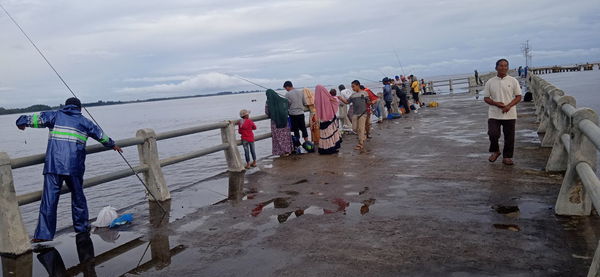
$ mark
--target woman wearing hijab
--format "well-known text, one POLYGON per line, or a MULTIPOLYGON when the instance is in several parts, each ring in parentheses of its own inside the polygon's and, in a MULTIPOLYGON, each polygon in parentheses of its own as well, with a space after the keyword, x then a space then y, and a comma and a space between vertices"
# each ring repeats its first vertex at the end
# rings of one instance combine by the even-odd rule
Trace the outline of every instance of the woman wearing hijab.
POLYGON ((309 89, 304 87, 303 91, 306 103, 308 107, 310 112, 310 116, 309 117, 310 121, 311 139, 313 143, 318 144, 320 135, 319 134, 319 122, 318 117, 316 113, 317 112, 315 106, 315 94, 309 89))
POLYGON ((320 123, 319 125, 320 129, 320 139, 318 147, 318 152, 321 154, 332 154, 337 153, 341 145, 341 137, 339 131, 339 127, 336 116, 339 107, 339 103, 337 97, 331 95, 325 87, 321 85, 317 85, 316 90, 315 105, 320 123))
POLYGON ((291 132, 288 123, 288 99, 279 96, 274 90, 270 89, 266 91, 267 100, 265 108, 265 112, 271 120, 272 144, 272 154, 275 155, 286 156, 290 154, 293 148, 292 143, 291 132))

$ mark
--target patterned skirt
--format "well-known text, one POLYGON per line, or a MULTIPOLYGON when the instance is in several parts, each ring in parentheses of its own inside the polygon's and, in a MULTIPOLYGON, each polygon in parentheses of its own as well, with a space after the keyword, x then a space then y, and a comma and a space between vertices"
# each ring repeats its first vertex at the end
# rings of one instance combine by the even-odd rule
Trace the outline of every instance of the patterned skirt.
POLYGON ((336 117, 330 121, 320 122, 320 138, 318 148, 318 152, 321 154, 332 154, 337 153, 339 148, 341 147, 342 139, 339 132, 339 124, 336 117))
POLYGON ((291 153, 293 148, 290 128, 287 126, 283 128, 277 128, 275 122, 271 120, 272 144, 272 155, 282 155, 291 153))

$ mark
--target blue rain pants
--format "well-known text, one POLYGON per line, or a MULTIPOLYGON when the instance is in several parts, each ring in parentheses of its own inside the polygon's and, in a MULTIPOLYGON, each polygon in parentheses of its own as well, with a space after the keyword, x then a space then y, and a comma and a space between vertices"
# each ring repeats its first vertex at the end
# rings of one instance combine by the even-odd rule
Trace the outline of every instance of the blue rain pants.
POLYGON ((57 208, 60 195, 60 191, 64 181, 71 192, 71 201, 72 217, 74 229, 76 233, 88 232, 90 228, 89 221, 89 217, 86 199, 83 190, 83 175, 61 175, 48 173, 44 175, 44 185, 42 198, 40 208, 38 223, 34 236, 35 239, 53 240, 56 231, 57 215, 57 208))

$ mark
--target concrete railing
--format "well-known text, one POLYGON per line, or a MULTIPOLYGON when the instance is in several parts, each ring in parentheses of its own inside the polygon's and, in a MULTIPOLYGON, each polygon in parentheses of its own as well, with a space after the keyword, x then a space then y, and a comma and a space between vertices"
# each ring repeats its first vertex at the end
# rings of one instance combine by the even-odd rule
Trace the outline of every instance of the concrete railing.
MULTIPOLYGON (((528 78, 529 88, 532 93, 536 109, 536 114, 540 124, 537 132, 543 135, 541 147, 553 147, 545 167, 546 171, 565 172, 562 184, 555 207, 555 214, 563 215, 589 216, 593 206, 600 209, 600 180, 596 174, 597 164, 597 153, 600 148, 600 130, 598 116, 594 110, 587 108, 576 108, 576 99, 567 95, 561 90, 538 76, 533 75, 528 78)), ((587 276, 600 276, 600 248, 598 246, 587 276)))
MULTIPOLYGON (((157 198, 148 200, 166 201, 171 198, 169 189, 162 172, 163 167, 200 157, 220 151, 224 151, 229 172, 240 172, 244 170, 244 164, 237 146, 241 144, 241 140, 236 140, 235 129, 236 121, 231 120, 159 133, 151 129, 144 129, 138 130, 135 137, 119 140, 115 143, 123 148, 137 145, 140 164, 133 166, 135 173, 130 169, 124 169, 85 179, 83 185, 85 189, 140 173, 142 173, 148 190, 157 198), (161 158, 158 153, 157 141, 210 131, 219 129, 221 132, 222 144, 171 157, 161 158)), ((5 152, 0 152, 0 254, 17 255, 28 252, 31 248, 27 230, 24 225, 19 206, 41 201, 42 191, 36 191, 16 196, 12 170, 27 167, 44 163, 45 154, 41 154, 11 159, 5 152)), ((87 155, 112 150, 99 145, 94 145, 86 148, 87 155)), ((271 137, 271 132, 260 134, 255 137, 257 141, 266 139, 271 137)), ((251 118, 256 122, 269 119, 266 115, 251 118)), ((69 193, 68 188, 63 185, 61 194, 69 193)))

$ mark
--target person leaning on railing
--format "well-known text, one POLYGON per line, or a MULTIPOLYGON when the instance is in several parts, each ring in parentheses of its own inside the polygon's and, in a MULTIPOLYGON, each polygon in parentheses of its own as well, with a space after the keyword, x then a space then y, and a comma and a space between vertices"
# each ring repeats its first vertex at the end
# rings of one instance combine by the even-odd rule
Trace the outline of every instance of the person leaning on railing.
POLYGON ((26 127, 35 128, 49 128, 50 132, 47 146, 44 169, 44 187, 40 207, 40 212, 38 222, 32 242, 36 243, 53 240, 56 230, 57 208, 62 185, 65 181, 71 193, 72 205, 72 215, 75 232, 79 233, 88 232, 90 228, 88 210, 85 196, 83 192, 83 178, 85 169, 86 143, 89 136, 106 146, 122 153, 122 149, 95 124, 81 114, 81 102, 76 98, 68 98, 61 110, 36 113, 32 115, 22 115, 17 119, 16 124, 19 129, 24 131, 26 127))
POLYGON ((501 59, 496 62, 497 75, 486 82, 484 90, 484 101, 489 105, 488 118, 488 132, 490 143, 489 152, 492 152, 488 160, 494 163, 501 154, 499 148, 499 140, 501 133, 501 127, 503 128, 504 136, 503 163, 506 165, 513 165, 514 142, 515 140, 515 130, 517 115, 516 105, 521 101, 521 91, 519 83, 514 77, 508 76, 509 62, 505 59, 501 59))

